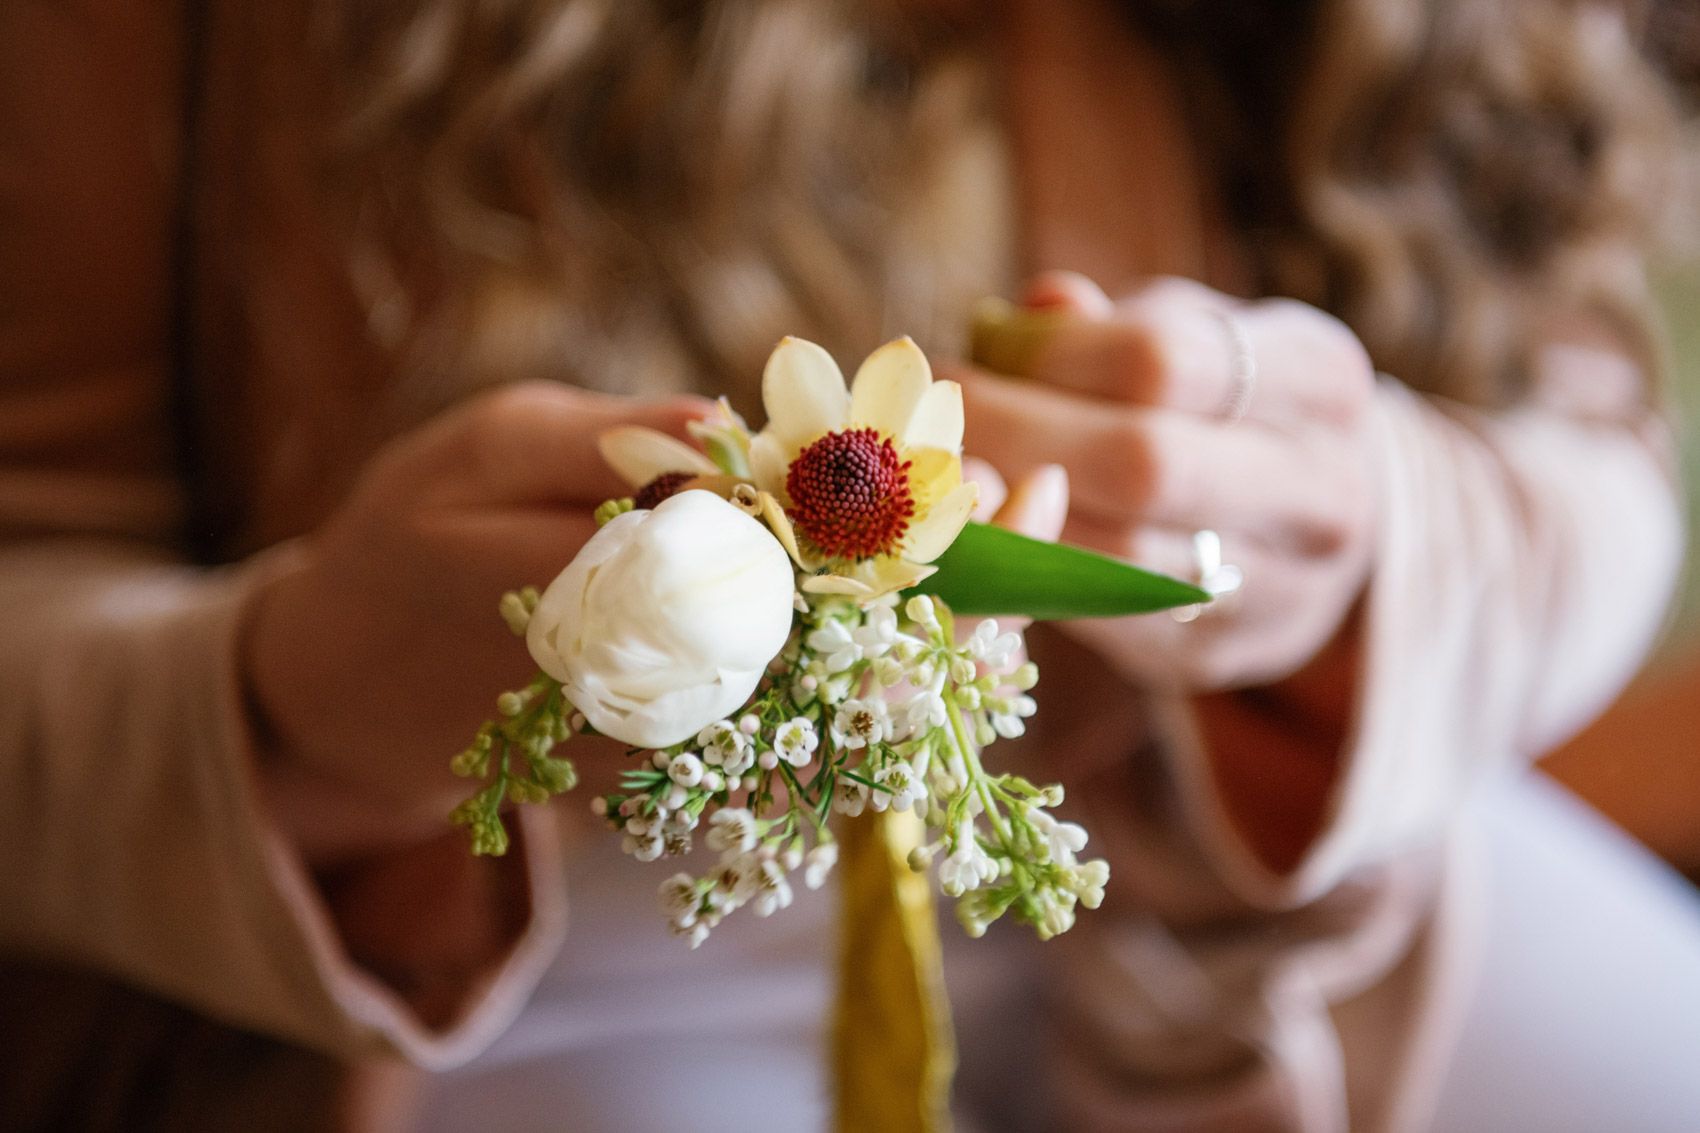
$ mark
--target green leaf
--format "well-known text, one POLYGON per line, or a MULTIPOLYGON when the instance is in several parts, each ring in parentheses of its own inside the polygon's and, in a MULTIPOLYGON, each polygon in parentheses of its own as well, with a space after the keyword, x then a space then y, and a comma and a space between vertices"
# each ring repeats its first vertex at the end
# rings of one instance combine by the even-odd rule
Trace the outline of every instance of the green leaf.
POLYGON ((1040 541, 994 526, 970 522, 937 563, 939 571, 913 588, 916 592, 937 595, 958 615, 986 616, 1003 615, 1054 620, 1139 614, 1210 601, 1209 595, 1195 586, 1077 547, 1040 541))

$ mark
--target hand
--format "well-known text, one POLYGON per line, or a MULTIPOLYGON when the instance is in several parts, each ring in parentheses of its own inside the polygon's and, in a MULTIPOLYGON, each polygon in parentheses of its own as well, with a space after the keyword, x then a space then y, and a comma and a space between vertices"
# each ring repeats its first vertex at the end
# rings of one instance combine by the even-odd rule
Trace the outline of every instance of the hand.
POLYGON ((1373 488, 1368 419, 1374 373, 1360 342, 1335 318, 1293 300, 1241 303, 1188 280, 1161 280, 1116 303, 1080 276, 1056 273, 1036 281, 1028 302, 1069 316, 1035 355, 1026 381, 967 368, 947 374, 964 384, 968 437, 976 454, 1014 478, 1048 462, 1067 468, 1074 497, 1063 539, 1185 578, 1198 575, 1191 535, 1202 528, 1220 533, 1225 560, 1245 572, 1242 591, 1188 625, 1163 615, 1075 623, 1068 627, 1132 681, 1194 692, 1271 682, 1297 671, 1333 638, 1365 585, 1372 531, 1373 488), (1235 345, 1222 315, 1237 319, 1252 353, 1257 378, 1242 419, 1233 420, 1235 345))
POLYGON ((261 769, 296 821, 314 827, 294 834, 326 852, 349 852, 441 828, 466 784, 450 775, 447 762, 494 710, 494 696, 525 681, 535 666, 496 613, 500 596, 517 585, 549 583, 594 531, 593 510, 601 501, 630 492, 596 453, 597 434, 619 423, 641 424, 678 434, 707 404, 687 397, 646 403, 540 383, 510 386, 476 398, 387 446, 374 457, 341 509, 309 540, 305 567, 279 579, 256 597, 245 647, 250 687, 274 747, 261 769))

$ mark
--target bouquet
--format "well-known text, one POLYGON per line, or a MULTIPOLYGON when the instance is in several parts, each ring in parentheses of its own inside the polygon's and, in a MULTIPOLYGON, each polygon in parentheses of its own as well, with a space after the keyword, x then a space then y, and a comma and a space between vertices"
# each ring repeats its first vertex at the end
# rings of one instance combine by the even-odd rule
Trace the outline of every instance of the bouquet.
POLYGON ((1008 913, 1047 939, 1072 927, 1078 906, 1097 907, 1109 876, 1105 861, 1083 857, 1088 832, 1056 816, 1063 788, 987 769, 986 749, 1025 732, 1038 675, 1019 634, 990 615, 1037 618, 1121 615, 1203 602, 1206 592, 1101 556, 970 522, 977 488, 961 478, 963 407, 956 383, 933 380, 925 356, 907 337, 884 345, 861 365, 848 389, 834 360, 815 344, 788 337, 773 351, 762 377, 767 426, 754 436, 727 404, 690 430, 696 447, 650 429, 616 428, 600 438, 603 457, 634 491, 598 509, 599 530, 549 586, 506 594, 500 611, 542 670, 523 688, 505 693, 453 770, 483 784, 453 812, 480 855, 506 852, 505 805, 541 802, 576 785, 575 767, 557 751, 573 737, 594 732, 629 744, 631 760, 615 789, 590 803, 638 860, 683 859, 700 839, 718 859, 705 873, 673 872, 659 886, 669 925, 695 948, 736 909, 767 916, 791 904, 795 882, 818 888, 838 861, 832 821, 858 822, 871 812, 911 812, 925 832, 907 856, 910 869, 931 872, 971 936, 1008 913))

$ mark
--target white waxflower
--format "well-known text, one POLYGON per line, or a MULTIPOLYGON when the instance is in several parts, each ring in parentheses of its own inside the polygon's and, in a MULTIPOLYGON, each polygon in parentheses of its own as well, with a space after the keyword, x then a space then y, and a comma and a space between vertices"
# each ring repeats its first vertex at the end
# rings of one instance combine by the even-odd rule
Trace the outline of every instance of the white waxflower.
POLYGON ((812 722, 806 718, 796 717, 787 721, 775 731, 774 748, 780 758, 797 767, 803 767, 810 762, 819 742, 819 737, 812 722))
POLYGON ((757 822, 753 814, 746 808, 722 808, 709 819, 710 828, 706 841, 710 849, 729 855, 743 854, 754 847, 758 838, 757 822))
POLYGON ((665 849, 663 837, 657 834, 642 837, 628 834, 622 840, 622 849, 640 862, 651 862, 661 857, 665 849))
POLYGON ((751 890, 751 882, 757 863, 753 856, 746 854, 729 858, 713 873, 714 884, 704 898, 705 903, 720 914, 729 912, 741 906, 747 899, 751 890))
POLYGON ((728 771, 729 774, 739 774, 747 764, 744 758, 749 748, 749 738, 740 725, 735 725, 729 720, 720 720, 706 726, 697 733, 696 742, 703 748, 702 757, 706 764, 724 769, 736 767, 737 771, 728 771))
POLYGON ((839 775, 835 783, 833 805, 834 810, 851 817, 859 816, 865 809, 869 796, 869 790, 865 785, 845 775, 839 775))
POLYGON ((667 773, 675 786, 681 788, 694 787, 702 781, 705 769, 702 762, 696 755, 689 753, 681 753, 670 762, 667 773))
POLYGON ((813 890, 821 888, 829 874, 836 865, 838 854, 836 842, 828 841, 817 845, 806 855, 804 863, 804 882, 807 888, 813 890))
POLYGON ((785 550, 765 525, 711 492, 687 489, 650 510, 628 511, 605 524, 543 593, 529 623, 526 644, 540 668, 563 684, 564 694, 598 732, 638 747, 663 748, 684 740, 744 704, 786 641, 792 624, 793 569, 785 550))
POLYGON ((871 698, 857 698, 844 701, 835 712, 832 726, 835 739, 839 747, 850 749, 866 748, 890 738, 891 722, 888 709, 883 700, 871 698))
POLYGON ((921 778, 904 760, 892 760, 875 772, 873 780, 879 789, 872 792, 871 801, 875 809, 882 811, 889 808, 900 812, 909 809, 926 798, 926 790, 921 778))
POLYGON ((695 879, 689 873, 679 872, 661 883, 658 893, 662 910, 668 917, 677 921, 689 916, 694 917, 698 903, 698 899, 695 879))
POLYGON ((686 941, 690 949, 695 950, 705 941, 710 932, 710 926, 706 921, 693 919, 689 921, 674 921, 671 925, 672 932, 686 941))
POLYGON ((776 860, 763 860, 751 876, 751 892, 749 901, 756 915, 760 917, 766 917, 779 910, 787 907, 793 902, 793 892, 784 871, 776 860))

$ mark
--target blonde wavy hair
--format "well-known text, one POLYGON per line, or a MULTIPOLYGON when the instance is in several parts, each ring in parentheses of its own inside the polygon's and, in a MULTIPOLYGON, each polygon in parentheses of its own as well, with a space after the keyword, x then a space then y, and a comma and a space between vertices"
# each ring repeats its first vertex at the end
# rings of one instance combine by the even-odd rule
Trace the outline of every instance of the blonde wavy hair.
MULTIPOLYGON (((328 135, 328 175, 348 209, 352 270, 372 319, 425 401, 446 401, 473 382, 552 373, 602 388, 731 390, 745 398, 769 347, 782 333, 809 335, 846 357, 901 329, 932 349, 955 350, 972 300, 1011 286, 1011 226, 1001 134, 974 30, 898 0, 418 0, 327 6, 319 31, 338 127, 328 135)), ((1486 405, 1519 397, 1533 349, 1557 319, 1591 316, 1651 357, 1641 244, 1655 228, 1674 132, 1668 101, 1622 7, 1568 0, 1485 4, 1469 0, 1236 1, 1147 0, 1122 6, 1177 61, 1194 123, 1266 293, 1291 295, 1333 310, 1356 329, 1380 367, 1423 389, 1486 405)))

